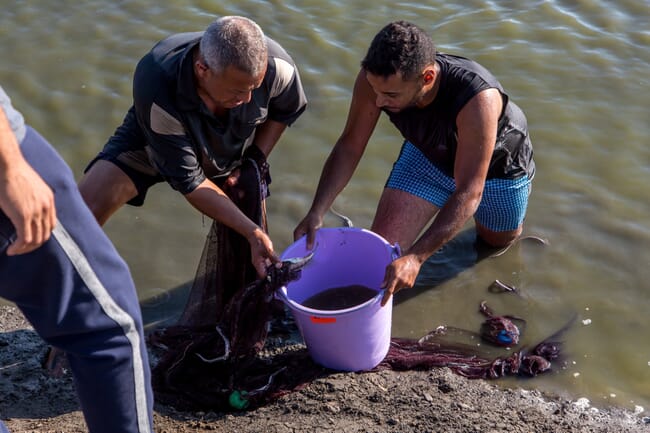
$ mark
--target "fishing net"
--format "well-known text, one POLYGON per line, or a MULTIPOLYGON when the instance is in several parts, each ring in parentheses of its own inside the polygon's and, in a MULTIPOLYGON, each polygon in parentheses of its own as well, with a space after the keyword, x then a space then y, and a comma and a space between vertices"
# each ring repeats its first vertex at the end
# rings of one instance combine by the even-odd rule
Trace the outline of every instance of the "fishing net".
MULTIPOLYGON (((229 356, 224 346, 225 337, 216 332, 206 332, 196 335, 193 341, 159 364, 156 370, 154 385, 157 399, 181 410, 210 410, 223 412, 255 408, 275 400, 283 395, 302 388, 314 380, 334 372, 314 363, 303 346, 289 345, 276 352, 268 349, 238 356, 234 355, 229 356)), ((477 333, 451 327, 440 327, 420 339, 392 338, 388 352, 383 361, 369 372, 383 370, 428 370, 435 367, 448 367, 455 373, 471 379, 495 379, 507 376, 535 376, 550 370, 552 362, 560 356, 562 342, 554 340, 569 324, 562 330, 537 345, 531 351, 520 350, 501 355, 493 347, 480 348, 475 344, 478 338, 489 339, 477 333)), ((273 286, 262 282, 249 286, 266 294, 274 291, 273 286)), ((248 302, 259 303, 251 298, 248 302)))
MULTIPOLYGON (((272 363, 258 366, 256 355, 264 346, 270 321, 273 317, 283 318, 286 314, 282 303, 274 299, 273 292, 279 287, 298 277, 299 273, 293 272, 290 266, 269 269, 269 278, 256 281, 257 275, 251 261, 250 247, 245 238, 221 223, 213 221, 207 237, 194 280, 183 312, 175 325, 152 332, 148 337, 158 359, 151 378, 158 399, 180 407, 186 399, 196 396, 197 404, 216 408, 233 406, 223 400, 223 396, 229 397, 241 381, 248 388, 258 388, 257 383, 279 375, 277 370, 285 371, 287 364, 279 358, 272 363), (257 370, 264 370, 265 374, 255 374, 257 370), (209 383, 209 392, 203 388, 209 383), (277 369, 272 364, 283 365, 277 369)), ((225 181, 219 185, 244 214, 266 231, 267 227, 265 205, 270 180, 268 165, 259 149, 252 147, 247 153, 240 167, 237 182, 225 181)))
MULTIPOLYGON (((219 320, 225 307, 234 294, 256 278, 256 273, 251 261, 250 245, 242 235, 214 220, 209 231, 185 308, 177 325, 191 327, 215 325, 219 320)), ((268 194, 268 184, 270 180, 267 164, 257 147, 252 147, 255 151, 248 151, 256 157, 245 158, 239 168, 238 181, 234 184, 227 182, 219 185, 244 214, 267 232, 265 199, 268 194)))
MULTIPOLYGON (((275 347, 266 345, 271 322, 287 324, 288 316, 283 304, 274 299, 274 292, 287 283, 300 277, 300 267, 286 261, 281 268, 269 267, 267 279, 256 279, 247 241, 234 231, 215 221, 210 229, 186 306, 176 325, 150 333, 149 340, 158 360, 151 377, 157 400, 183 410, 229 411, 256 408, 332 372, 314 363, 303 344, 286 344, 275 347)), ((496 316, 483 305, 480 310, 489 317, 481 329, 482 335, 452 328, 438 328, 419 340, 392 338, 387 356, 375 369, 407 370, 412 369, 426 370, 435 367, 448 367, 465 377, 493 379, 507 375, 534 375, 547 371, 560 352, 560 343, 548 339, 529 351, 520 350, 501 356, 499 352, 478 351, 477 344, 464 344, 477 338, 503 346, 503 342, 511 343, 520 335, 510 316, 496 316)), ((267 186, 270 181, 267 163, 259 151, 254 147, 243 161, 238 182, 221 184, 224 191, 247 216, 266 231, 266 217, 264 201, 268 194, 267 186)))

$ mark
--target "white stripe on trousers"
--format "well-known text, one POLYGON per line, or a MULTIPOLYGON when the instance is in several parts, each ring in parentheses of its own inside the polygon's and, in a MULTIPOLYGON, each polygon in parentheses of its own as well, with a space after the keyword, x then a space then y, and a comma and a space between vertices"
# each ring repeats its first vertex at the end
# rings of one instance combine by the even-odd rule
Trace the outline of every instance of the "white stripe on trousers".
POLYGON ((133 365, 134 383, 136 398, 136 410, 139 432, 144 433, 150 433, 148 415, 143 361, 140 350, 140 336, 132 317, 117 305, 97 276, 82 251, 63 226, 59 220, 52 233, 72 263, 81 278, 107 315, 121 326, 130 343, 133 356, 133 365))

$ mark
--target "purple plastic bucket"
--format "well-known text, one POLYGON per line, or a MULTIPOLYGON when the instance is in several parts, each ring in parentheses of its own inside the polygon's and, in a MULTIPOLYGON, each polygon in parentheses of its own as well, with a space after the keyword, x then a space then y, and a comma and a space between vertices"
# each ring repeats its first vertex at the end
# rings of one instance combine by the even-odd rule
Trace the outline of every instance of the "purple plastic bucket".
MULTIPOLYGON (((382 361, 388 352, 391 335, 392 299, 382 308, 380 304, 383 292, 380 287, 384 277, 386 266, 399 255, 399 251, 380 236, 368 230, 357 228, 323 228, 316 233, 315 254, 311 261, 302 271, 301 277, 280 289, 279 296, 291 310, 311 357, 316 363, 335 370, 356 371, 372 369, 382 361), (330 288, 350 285, 361 285, 377 290, 377 295, 363 303, 343 310, 318 310, 306 307, 301 303, 312 296, 330 288)), ((306 249, 306 240, 304 236, 287 248, 282 255, 282 259, 304 256, 310 252, 306 249)))

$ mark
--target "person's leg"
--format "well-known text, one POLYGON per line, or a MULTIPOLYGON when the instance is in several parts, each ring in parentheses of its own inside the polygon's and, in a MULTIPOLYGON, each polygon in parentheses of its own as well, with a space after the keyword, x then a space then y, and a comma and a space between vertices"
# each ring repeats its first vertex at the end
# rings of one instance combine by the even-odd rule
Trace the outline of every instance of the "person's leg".
POLYGON ((507 246, 516 240, 521 234, 523 230, 523 225, 520 226, 513 230, 501 231, 497 231, 491 230, 475 220, 477 234, 489 247, 499 248, 507 246))
POLYGON ((80 181, 78 187, 82 197, 100 225, 104 225, 110 216, 114 214, 118 209, 138 195, 137 188, 131 179, 123 170, 113 163, 107 160, 99 159, 92 166, 84 175, 80 181))
POLYGON ((427 201, 410 193, 397 189, 386 187, 383 192, 379 202, 371 230, 385 238, 391 244, 398 243, 401 248, 408 249, 417 239, 421 232, 438 211, 438 208, 427 201))
MULTIPOLYGON (((150 163, 144 147, 144 137, 138 125, 133 107, 127 113, 123 122, 117 129, 98 156, 89 163, 78 186, 84 200, 100 225, 104 225, 113 214, 126 203, 136 206, 142 206, 149 187, 162 180, 150 163)), ((49 351, 44 365, 52 377, 62 377, 67 366, 65 355, 61 350, 52 347, 49 351)))
POLYGON ((477 235, 490 246, 499 248, 509 245, 521 235, 531 189, 531 180, 525 176, 515 180, 493 179, 486 181, 481 202, 474 217, 476 225, 477 235))
POLYGON ((78 187, 84 200, 99 223, 103 226, 110 216, 126 203, 136 206, 142 206, 149 187, 163 180, 151 163, 145 150, 145 137, 137 122, 134 108, 130 107, 122 123, 116 130, 97 157, 90 162, 86 168, 84 175, 80 181, 78 187))
POLYGON ((397 243, 404 249, 409 248, 417 239, 422 231, 437 213, 452 192, 454 186, 453 181, 440 173, 413 144, 407 141, 403 146, 399 156, 393 167, 379 202, 372 226, 372 230, 381 235, 391 243, 397 243))
POLYGON ((0 295, 17 304, 39 334, 50 344, 66 352, 89 431, 93 433, 114 432, 151 432, 153 397, 150 382, 150 373, 143 332, 143 325, 137 295, 129 270, 81 198, 70 170, 50 145, 31 128, 20 147, 27 160, 54 190, 57 209, 57 225, 49 241, 32 253, 18 256, 4 256, 0 262, 0 295))

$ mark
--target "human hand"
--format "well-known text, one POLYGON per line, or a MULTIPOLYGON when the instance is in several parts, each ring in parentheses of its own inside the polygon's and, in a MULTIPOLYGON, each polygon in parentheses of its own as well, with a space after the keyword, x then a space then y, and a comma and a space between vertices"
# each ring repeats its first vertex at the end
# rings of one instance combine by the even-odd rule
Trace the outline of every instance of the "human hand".
POLYGON ((266 278, 267 269, 270 265, 275 264, 277 268, 281 267, 281 261, 274 252, 272 243, 268 235, 262 230, 262 229, 258 228, 253 231, 253 234, 248 238, 251 250, 251 259, 259 278, 266 278))
POLYGON ((16 240, 6 250, 6 255, 18 255, 27 253, 36 249, 48 240, 56 223, 56 211, 53 193, 51 189, 26 161, 21 160, 14 163, 0 174, 0 207, 15 227, 16 233, 16 240))
POLYGON ((245 193, 239 186, 241 172, 240 168, 236 168, 229 174, 224 183, 223 189, 226 191, 231 198, 239 200, 242 199, 245 193))
POLYGON ((385 305, 393 294, 404 288, 409 288, 413 287, 421 266, 421 261, 414 255, 407 254, 396 259, 387 266, 384 279, 382 283, 381 287, 385 288, 385 292, 381 302, 381 306, 385 305))
POLYGON ((303 235, 307 235, 306 244, 307 250, 312 250, 314 244, 315 238, 315 234, 318 229, 322 227, 323 223, 322 217, 314 212, 309 212, 305 217, 298 225, 294 230, 294 241, 300 239, 303 235))

